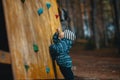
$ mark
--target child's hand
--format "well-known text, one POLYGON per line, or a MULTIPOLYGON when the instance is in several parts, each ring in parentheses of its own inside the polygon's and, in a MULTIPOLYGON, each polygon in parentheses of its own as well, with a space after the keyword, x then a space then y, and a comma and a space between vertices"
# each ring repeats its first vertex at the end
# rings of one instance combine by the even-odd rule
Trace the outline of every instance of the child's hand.
POLYGON ((60 27, 58 27, 57 30, 58 33, 62 32, 61 31, 60 27))

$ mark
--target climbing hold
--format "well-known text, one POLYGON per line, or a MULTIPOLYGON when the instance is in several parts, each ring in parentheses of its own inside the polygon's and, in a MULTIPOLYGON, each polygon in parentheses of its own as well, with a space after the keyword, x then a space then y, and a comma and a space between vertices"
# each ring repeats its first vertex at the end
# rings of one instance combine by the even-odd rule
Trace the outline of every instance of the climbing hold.
POLYGON ((29 67, 30 66, 26 64, 24 65, 26 70, 27 72, 29 68, 29 67))
POLYGON ((59 16, 59 15, 54 15, 56 16, 56 20, 59 16))
POLYGON ((38 13, 40 16, 43 12, 43 8, 39 8, 38 11, 38 13))
POLYGON ((33 44, 33 48, 35 52, 38 52, 39 51, 38 46, 37 44, 33 44))
POLYGON ((51 7, 51 3, 49 2, 47 2, 46 5, 48 9, 51 7))
POLYGON ((2 53, 1 58, 4 59, 5 59, 5 55, 6 54, 2 53))
POLYGON ((21 0, 22 3, 26 2, 24 1, 26 0, 21 0))
POLYGON ((50 72, 50 68, 48 67, 46 67, 46 73, 49 73, 50 72))

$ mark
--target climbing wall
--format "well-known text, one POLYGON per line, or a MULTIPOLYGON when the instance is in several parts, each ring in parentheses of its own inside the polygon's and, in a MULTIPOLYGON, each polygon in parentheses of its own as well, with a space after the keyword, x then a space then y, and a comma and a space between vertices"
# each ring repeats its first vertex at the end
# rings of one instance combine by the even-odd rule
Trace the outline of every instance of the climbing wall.
POLYGON ((58 67, 55 62, 55 66, 53 66, 54 62, 52 62, 49 51, 49 47, 52 42, 52 36, 56 30, 60 25, 58 13, 57 8, 56 0, 2 0, 4 9, 6 25, 7 27, 7 31, 9 43, 11 58, 12 62, 12 66, 14 78, 15 80, 22 79, 48 79, 63 78, 63 77, 60 72, 59 67, 58 67))

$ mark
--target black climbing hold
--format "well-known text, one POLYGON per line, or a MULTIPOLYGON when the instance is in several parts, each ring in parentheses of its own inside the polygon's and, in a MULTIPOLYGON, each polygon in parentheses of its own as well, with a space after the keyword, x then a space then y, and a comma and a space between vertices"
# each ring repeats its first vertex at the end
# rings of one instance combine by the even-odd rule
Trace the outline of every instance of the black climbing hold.
POLYGON ((24 66, 26 70, 27 72, 29 68, 29 65, 25 64, 24 66))
POLYGON ((24 1, 26 0, 21 0, 22 3, 26 2, 24 1))
POLYGON ((39 49, 37 44, 33 44, 33 48, 36 53, 37 51, 38 53, 39 49))

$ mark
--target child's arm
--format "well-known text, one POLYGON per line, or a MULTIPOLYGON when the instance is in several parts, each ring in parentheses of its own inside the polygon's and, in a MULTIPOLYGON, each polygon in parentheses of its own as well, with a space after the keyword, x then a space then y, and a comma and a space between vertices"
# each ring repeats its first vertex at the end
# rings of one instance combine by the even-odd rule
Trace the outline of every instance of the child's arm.
POLYGON ((72 40, 67 39, 65 40, 67 47, 67 52, 69 55, 69 52, 73 44, 72 40))
POLYGON ((59 39, 59 33, 57 31, 53 36, 53 41, 55 44, 58 43, 59 39))
POLYGON ((55 48, 53 43, 49 48, 52 59, 55 60, 56 54, 55 48))
POLYGON ((59 41, 58 37, 59 33, 57 31, 53 36, 53 40, 54 44, 50 45, 49 50, 52 58, 54 61, 57 53, 56 52, 56 48, 55 44, 59 41))

